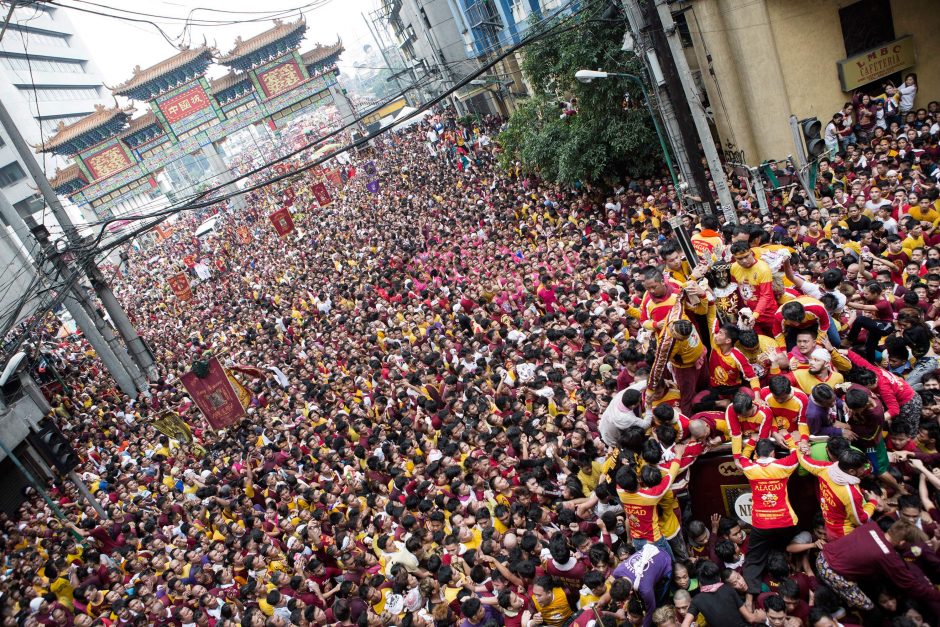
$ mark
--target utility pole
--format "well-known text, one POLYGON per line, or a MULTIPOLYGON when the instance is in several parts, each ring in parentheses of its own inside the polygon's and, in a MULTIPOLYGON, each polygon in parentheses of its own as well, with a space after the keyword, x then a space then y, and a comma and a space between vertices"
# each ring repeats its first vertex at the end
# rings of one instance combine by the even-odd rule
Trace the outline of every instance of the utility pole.
POLYGON ((791 115, 789 121, 795 149, 796 158, 792 160, 794 164, 797 178, 806 193, 806 199, 812 208, 818 208, 816 199, 814 186, 810 180, 806 153, 800 128, 800 123, 798 119, 795 115, 791 115))
POLYGON ((642 8, 639 0, 624 0, 624 7, 628 19, 629 29, 625 36, 624 50, 633 50, 644 66, 648 76, 655 107, 659 112, 682 178, 687 186, 687 190, 676 190, 680 197, 689 196, 700 198, 706 213, 714 213, 712 200, 707 181, 699 162, 698 142, 688 133, 683 133, 683 129, 691 128, 692 124, 687 112, 676 106, 672 94, 681 94, 681 87, 664 38, 658 28, 658 17, 648 1, 642 8))
MULTIPOLYGON (((133 363, 121 344, 111 335, 112 343, 105 336, 86 311, 82 294, 83 288, 71 280, 77 277, 77 272, 71 273, 64 271, 61 279, 66 283, 61 289, 71 292, 62 303, 71 315, 122 391, 131 396, 136 396, 138 388, 133 373, 127 367, 127 362, 133 363), (120 359, 115 350, 123 351, 126 361, 120 359)), ((5 222, 11 226, 19 239, 28 250, 38 269, 40 276, 46 278, 50 285, 55 285, 57 271, 45 267, 41 261, 45 256, 43 249, 18 212, 6 198, 4 194, 0 192, 0 214, 5 222)), ((112 330, 97 316, 107 333, 112 330)), ((137 370, 138 378, 143 379, 142 374, 137 370)))
MULTIPOLYGON (((149 392, 149 386, 146 381, 146 376, 155 381, 158 374, 154 357, 139 335, 98 270, 93 258, 91 256, 83 267, 108 314, 127 346, 139 371, 145 374, 144 380, 138 380, 138 386, 142 392, 149 392)), ((44 174, 29 146, 15 125, 4 104, 0 101, 0 124, 4 127, 21 159, 66 236, 69 246, 76 251, 83 245, 82 239, 44 174)), ((100 318, 93 306, 88 313, 91 318, 100 318)), ((105 324, 103 320, 95 325, 100 327, 105 324)), ((114 350, 119 356, 123 351, 114 350)), ((86 295, 82 302, 88 300, 86 295)), ((134 368, 127 369, 133 373, 134 368)), ((62 274, 67 277, 67 271, 62 274)))
MULTIPOLYGON (((733 199, 727 184, 727 178, 718 153, 704 109, 692 77, 682 46, 678 31, 667 0, 648 0, 646 6, 650 14, 648 20, 654 25, 653 34, 654 43, 665 41, 667 49, 662 50, 661 58, 668 57, 666 65, 675 70, 685 101, 677 106, 681 116, 688 110, 693 125, 683 124, 684 134, 688 132, 687 145, 693 128, 704 153, 721 208, 727 221, 738 222, 733 199), (652 5, 655 1, 655 14, 652 5)), ((704 174, 700 167, 695 169, 704 174)))
POLYGON ((366 15, 363 12, 362 17, 373 38, 386 65, 393 73, 392 77, 400 93, 407 99, 406 91, 399 80, 399 72, 392 66, 388 57, 386 54, 383 41, 380 41, 377 31, 366 15))

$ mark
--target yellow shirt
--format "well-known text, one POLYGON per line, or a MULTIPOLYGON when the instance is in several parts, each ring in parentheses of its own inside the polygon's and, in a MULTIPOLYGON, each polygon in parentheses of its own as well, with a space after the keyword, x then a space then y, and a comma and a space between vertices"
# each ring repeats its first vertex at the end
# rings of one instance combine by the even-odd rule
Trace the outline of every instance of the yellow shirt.
MULTIPOLYGON (((758 294, 757 290, 760 285, 766 284, 772 282, 772 272, 766 262, 758 260, 755 264, 748 268, 745 268, 735 261, 731 266, 730 272, 736 282, 738 283, 740 292, 745 304, 753 310, 758 301, 758 294)), ((756 316, 758 312, 754 311, 756 316)))
POLYGON ((925 241, 922 234, 919 238, 912 238, 909 234, 902 242, 902 247, 911 251, 916 250, 914 249, 925 247, 925 241))
POLYGON ((540 605, 533 595, 533 603, 537 611, 541 614, 544 624, 550 627, 561 627, 573 613, 567 599, 565 592, 561 587, 552 589, 552 600, 544 606, 540 605))

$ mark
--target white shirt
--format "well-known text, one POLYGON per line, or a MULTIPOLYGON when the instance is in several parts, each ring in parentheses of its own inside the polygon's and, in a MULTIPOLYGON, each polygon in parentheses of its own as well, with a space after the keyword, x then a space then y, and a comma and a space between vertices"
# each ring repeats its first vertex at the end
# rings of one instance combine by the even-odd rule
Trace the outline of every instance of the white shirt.
POLYGON ((641 418, 636 415, 632 409, 623 406, 622 397, 627 390, 633 389, 642 392, 646 389, 646 381, 641 381, 615 394, 601 416, 598 427, 602 440, 609 446, 617 446, 620 432, 634 425, 647 429, 651 423, 652 415, 648 412, 641 418))

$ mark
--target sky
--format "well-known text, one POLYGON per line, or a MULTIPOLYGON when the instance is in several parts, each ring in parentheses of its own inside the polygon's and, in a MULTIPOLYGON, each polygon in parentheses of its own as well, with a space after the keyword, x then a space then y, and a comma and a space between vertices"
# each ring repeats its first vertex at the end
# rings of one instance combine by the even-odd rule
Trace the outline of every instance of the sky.
MULTIPOLYGON (((203 38, 222 53, 229 52, 238 36, 247 39, 272 27, 271 14, 291 11, 282 18, 286 21, 295 21, 300 13, 294 9, 301 7, 308 26, 306 36, 300 47, 302 53, 318 44, 333 44, 339 34, 346 48, 339 62, 340 72, 353 73, 353 62, 364 60, 363 45, 376 46, 361 14, 372 12, 379 0, 214 0, 152 0, 148 2, 137 0, 68 0, 57 5, 75 7, 67 9, 69 17, 103 76, 105 84, 112 86, 122 83, 131 77, 135 66, 146 68, 174 55, 176 51, 155 26, 91 14, 76 9, 122 15, 129 18, 150 20, 158 24, 171 40, 197 46, 203 44, 203 38), (193 26, 183 34, 184 22, 165 17, 185 19, 195 6, 229 12, 264 12, 242 14, 199 11, 194 14, 195 19, 218 21, 240 21, 236 24, 193 26), (121 13, 120 9, 162 16, 150 17, 121 13)), ((226 67, 212 66, 207 76, 213 78, 226 73, 226 67)))

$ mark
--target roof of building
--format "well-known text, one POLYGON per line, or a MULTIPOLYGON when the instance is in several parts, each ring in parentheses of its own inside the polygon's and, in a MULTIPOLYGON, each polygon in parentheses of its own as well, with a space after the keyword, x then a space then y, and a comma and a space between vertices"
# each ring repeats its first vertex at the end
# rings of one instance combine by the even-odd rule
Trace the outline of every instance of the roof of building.
POLYGON ((152 125, 160 125, 158 118, 152 110, 148 110, 144 115, 131 119, 128 127, 124 130, 123 135, 126 136, 142 130, 152 125))
POLYGON ((69 182, 80 179, 84 179, 85 176, 76 163, 73 163, 63 169, 57 168, 50 181, 53 188, 57 188, 69 182))
POLYGON ((283 38, 293 34, 299 30, 306 30, 306 24, 302 17, 294 22, 284 22, 280 20, 274 20, 274 27, 246 40, 242 40, 241 37, 236 38, 235 45, 227 54, 218 57, 218 61, 222 63, 231 62, 260 49, 283 38))
POLYGON ((246 73, 238 73, 229 71, 230 72, 223 76, 210 82, 210 91, 213 95, 218 94, 227 89, 247 80, 250 80, 250 76, 246 73))
POLYGON ((138 65, 133 69, 133 77, 112 89, 113 93, 120 95, 124 95, 128 92, 149 82, 169 72, 185 66, 205 55, 212 56, 215 50, 205 45, 199 47, 183 49, 175 55, 143 70, 138 65))
POLYGON ((312 49, 302 54, 301 58, 305 65, 309 65, 317 62, 344 51, 342 40, 338 38, 336 43, 331 45, 318 45, 312 49))
POLYGON ((84 134, 107 124, 119 116, 129 117, 135 108, 131 105, 122 108, 118 106, 108 108, 100 104, 95 106, 94 112, 68 125, 60 123, 55 133, 46 140, 43 145, 34 147, 39 150, 48 152, 84 134))

